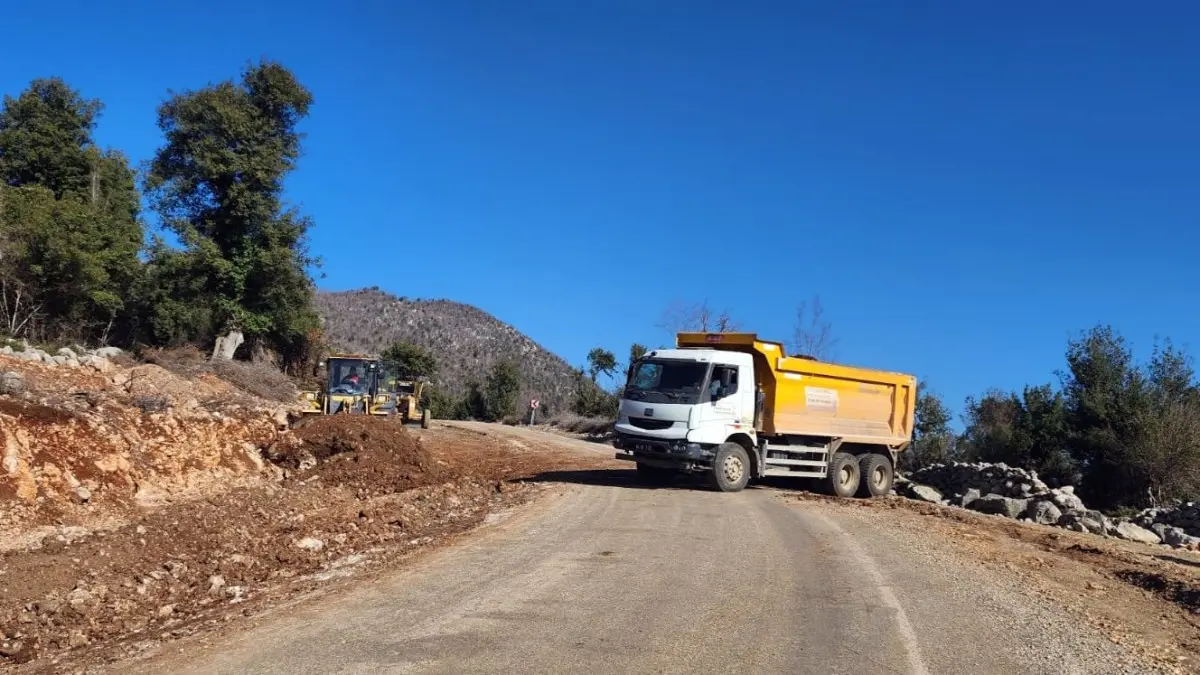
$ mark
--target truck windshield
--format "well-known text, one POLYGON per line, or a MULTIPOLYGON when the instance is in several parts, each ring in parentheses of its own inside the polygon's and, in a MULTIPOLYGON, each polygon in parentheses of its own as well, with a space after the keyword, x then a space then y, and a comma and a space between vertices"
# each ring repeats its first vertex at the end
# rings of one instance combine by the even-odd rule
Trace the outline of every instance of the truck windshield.
POLYGON ((702 362, 675 360, 644 360, 638 362, 625 389, 625 398, 650 402, 689 404, 698 404, 710 364, 702 362))

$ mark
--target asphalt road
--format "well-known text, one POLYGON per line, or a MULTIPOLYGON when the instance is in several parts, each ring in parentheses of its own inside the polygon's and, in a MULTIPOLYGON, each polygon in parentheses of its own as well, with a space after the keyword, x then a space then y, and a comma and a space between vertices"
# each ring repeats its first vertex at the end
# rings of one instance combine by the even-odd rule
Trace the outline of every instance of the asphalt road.
POLYGON ((1136 672, 1107 643, 1015 589, 938 555, 935 541, 913 548, 890 537, 886 522, 840 522, 816 506, 795 506, 771 488, 726 494, 690 488, 654 489, 639 487, 628 470, 564 475, 561 492, 458 546, 435 554, 407 571, 332 599, 291 610, 224 644, 190 655, 169 667, 172 672, 219 673, 565 673, 785 672, 792 673, 1083 673, 1136 672))

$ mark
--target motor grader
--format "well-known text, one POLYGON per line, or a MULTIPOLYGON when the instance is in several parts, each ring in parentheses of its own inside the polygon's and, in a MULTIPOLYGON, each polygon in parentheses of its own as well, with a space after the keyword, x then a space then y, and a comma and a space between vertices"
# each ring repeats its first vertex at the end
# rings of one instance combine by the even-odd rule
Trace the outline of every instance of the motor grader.
POLYGON ((405 424, 420 424, 422 428, 429 428, 431 421, 430 410, 420 408, 420 399, 425 383, 423 379, 401 379, 389 373, 379 359, 363 354, 340 353, 331 355, 322 363, 326 371, 326 378, 321 389, 302 391, 300 396, 305 414, 366 414, 388 417, 399 416, 405 424))

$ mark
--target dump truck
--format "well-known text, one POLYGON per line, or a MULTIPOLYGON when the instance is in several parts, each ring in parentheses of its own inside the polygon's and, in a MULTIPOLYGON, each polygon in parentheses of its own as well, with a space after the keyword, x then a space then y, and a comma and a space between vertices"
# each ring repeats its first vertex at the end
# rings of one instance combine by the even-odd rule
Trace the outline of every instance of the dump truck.
POLYGON ((807 356, 788 356, 781 343, 759 339, 755 333, 679 333, 676 348, 653 350, 630 365, 620 402, 613 443, 617 458, 635 462, 640 477, 657 482, 680 472, 706 475, 717 490, 731 492, 743 490, 750 480, 768 477, 815 479, 836 496, 884 496, 891 490, 898 454, 911 444, 917 384, 915 376, 823 362, 807 356))

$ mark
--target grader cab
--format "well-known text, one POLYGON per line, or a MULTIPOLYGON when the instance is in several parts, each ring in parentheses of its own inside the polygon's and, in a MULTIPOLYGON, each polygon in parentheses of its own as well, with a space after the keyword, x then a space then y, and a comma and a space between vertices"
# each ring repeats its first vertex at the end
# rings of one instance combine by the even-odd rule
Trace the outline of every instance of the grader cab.
POLYGON ((301 393, 301 400, 306 414, 366 414, 389 417, 399 416, 405 424, 419 423, 424 428, 429 428, 431 421, 430 411, 419 406, 425 381, 418 378, 402 379, 390 373, 379 359, 361 354, 333 354, 324 363, 326 378, 320 391, 309 390, 301 393))

